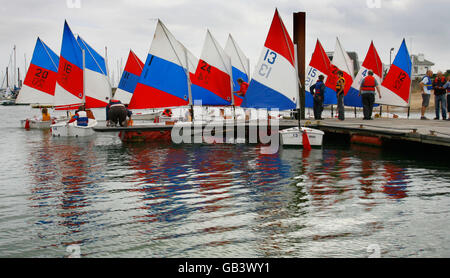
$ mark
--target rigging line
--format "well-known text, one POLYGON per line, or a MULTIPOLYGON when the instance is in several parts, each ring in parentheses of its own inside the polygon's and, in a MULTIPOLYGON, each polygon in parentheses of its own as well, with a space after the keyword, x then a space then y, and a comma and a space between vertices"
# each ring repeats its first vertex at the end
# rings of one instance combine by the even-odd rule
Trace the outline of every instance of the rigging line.
POLYGON ((57 71, 58 69, 58 67, 55 63, 47 49, 47 47, 45 43, 39 38, 40 41, 44 47, 45 50, 47 54, 52 62, 56 69, 57 71))
POLYGON ((230 37, 234 48, 238 56, 240 62, 244 70, 248 77, 250 77, 250 75, 248 71, 247 73, 248 69, 246 66, 245 66, 241 56, 239 52, 236 44, 233 37, 232 37, 230 33, 230 37))
MULTIPOLYGON (((380 72, 380 70, 378 62, 379 59, 378 58, 377 51, 376 53, 375 47, 373 43, 373 40, 372 43, 373 54, 376 60, 377 73, 378 72, 380 72)), ((383 74, 382 70, 381 73, 382 75, 380 77, 382 80, 383 74)))
POLYGON ((341 53, 344 58, 346 66, 347 69, 349 74, 350 74, 350 67, 349 69, 347 58, 345 52, 344 52, 341 44, 338 38, 336 38, 339 45, 339 48, 341 53))
POLYGON ((215 48, 217 52, 218 52, 222 62, 229 76, 231 76, 233 75, 229 72, 228 71, 227 65, 224 60, 218 47, 216 44, 215 40, 212 36, 209 30, 207 31, 211 38, 213 42, 215 48))
MULTIPOLYGON (((183 66, 183 64, 180 57, 179 57, 177 52, 168 35, 166 31, 166 28, 164 24, 158 19, 158 23, 160 23, 165 36, 166 36, 167 40, 168 40, 171 47, 173 51, 174 52, 177 59, 181 66, 185 69, 185 73, 188 79, 189 79, 189 72, 187 68, 187 64, 186 66, 183 66)), ((184 45, 183 48, 185 48, 184 45)))
POLYGON ((105 71, 104 73, 103 70, 96 60, 94 56, 90 50, 86 43, 81 37, 82 36, 79 36, 82 42, 86 49, 89 53, 92 58, 96 64, 97 66, 103 74, 104 75, 106 75, 105 71))
POLYGON ((132 53, 133 57, 137 63, 141 71, 143 70, 143 68, 139 62, 138 58, 137 57, 133 51, 131 50, 130 50, 132 53))
MULTIPOLYGON (((284 26, 284 24, 280 25, 282 26, 283 33, 285 40, 285 42, 288 48, 288 50, 290 57, 294 63, 297 62, 292 56, 291 50, 289 46, 290 46, 287 37, 284 26)), ((300 80, 298 76, 298 74, 296 74, 296 78, 298 83, 301 89, 302 88, 303 88, 300 80)), ((282 22, 282 20, 279 14, 278 13, 278 17, 280 21, 281 24, 282 22)), ((294 48, 293 51, 295 51, 294 48)))

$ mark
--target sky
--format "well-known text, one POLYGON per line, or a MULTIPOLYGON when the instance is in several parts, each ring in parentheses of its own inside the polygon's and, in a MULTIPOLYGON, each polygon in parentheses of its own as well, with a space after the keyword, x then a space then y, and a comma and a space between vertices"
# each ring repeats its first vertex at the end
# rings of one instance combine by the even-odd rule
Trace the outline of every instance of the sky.
POLYGON ((109 70, 117 82, 120 65, 124 67, 130 48, 145 62, 158 18, 168 27, 172 34, 198 57, 200 56, 207 28, 224 47, 230 33, 250 60, 252 73, 262 49, 276 7, 291 36, 294 12, 306 12, 306 63, 308 64, 318 38, 326 51, 333 51, 337 36, 346 51, 356 51, 362 63, 372 39, 383 63, 389 64, 391 47, 395 49, 392 55, 392 61, 404 37, 411 54, 424 53, 426 59, 435 63, 433 71, 450 69, 450 49, 449 6, 447 0, 313 0, 225 0, 49 0, 0 0, 0 82, 2 82, 14 44, 17 48, 16 63, 22 73, 25 67, 25 56, 28 64, 31 59, 35 43, 38 36, 54 51, 59 55, 61 44, 64 20, 67 20, 73 32, 80 35, 103 56, 107 46, 109 70))

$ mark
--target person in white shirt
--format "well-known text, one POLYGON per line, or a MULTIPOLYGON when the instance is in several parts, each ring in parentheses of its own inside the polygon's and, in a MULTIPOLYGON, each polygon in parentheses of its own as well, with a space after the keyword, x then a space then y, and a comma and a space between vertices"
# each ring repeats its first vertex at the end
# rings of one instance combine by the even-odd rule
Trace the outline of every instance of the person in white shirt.
POLYGON ((422 89, 422 101, 421 116, 421 120, 427 120, 426 116, 425 118, 425 113, 428 106, 429 106, 429 102, 431 93, 433 87, 432 80, 433 72, 430 70, 428 70, 425 77, 423 77, 422 81, 419 83, 422 89))

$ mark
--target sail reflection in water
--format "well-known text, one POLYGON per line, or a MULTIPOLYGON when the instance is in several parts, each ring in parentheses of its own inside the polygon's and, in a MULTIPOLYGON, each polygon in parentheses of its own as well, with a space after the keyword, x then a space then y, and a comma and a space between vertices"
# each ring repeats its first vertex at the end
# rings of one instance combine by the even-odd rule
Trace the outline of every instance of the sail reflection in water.
MULTIPOLYGON (((300 149, 282 149, 277 154, 261 155, 260 146, 242 145, 205 145, 121 144, 116 137, 79 140, 61 140, 42 133, 42 141, 34 141, 35 147, 29 153, 26 173, 31 179, 29 206, 33 225, 24 227, 32 236, 24 249, 16 250, 15 256, 67 256, 65 248, 73 243, 80 246, 82 256, 95 257, 193 257, 281 257, 366 256, 366 247, 371 243, 384 244, 384 255, 398 254, 392 244, 409 229, 399 224, 392 226, 392 219, 401 223, 414 216, 400 212, 411 207, 410 202, 417 199, 417 193, 411 197, 411 187, 416 187, 412 192, 420 192, 410 175, 415 172, 415 179, 420 179, 420 170, 398 162, 378 149, 362 147, 319 149, 304 152, 300 149)), ((412 246, 408 250, 417 248, 417 243, 409 242, 412 246)))

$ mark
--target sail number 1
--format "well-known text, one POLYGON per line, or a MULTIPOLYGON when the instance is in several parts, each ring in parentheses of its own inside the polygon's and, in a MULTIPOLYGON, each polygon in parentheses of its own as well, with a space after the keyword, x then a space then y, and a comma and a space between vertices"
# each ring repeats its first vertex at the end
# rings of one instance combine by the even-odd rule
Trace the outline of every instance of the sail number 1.
POLYGON ((260 76, 267 78, 268 78, 271 72, 272 68, 270 65, 273 65, 275 62, 277 57, 277 53, 268 49, 267 49, 266 53, 265 53, 263 61, 268 63, 269 64, 263 63, 262 63, 260 68, 258 72, 260 76))

